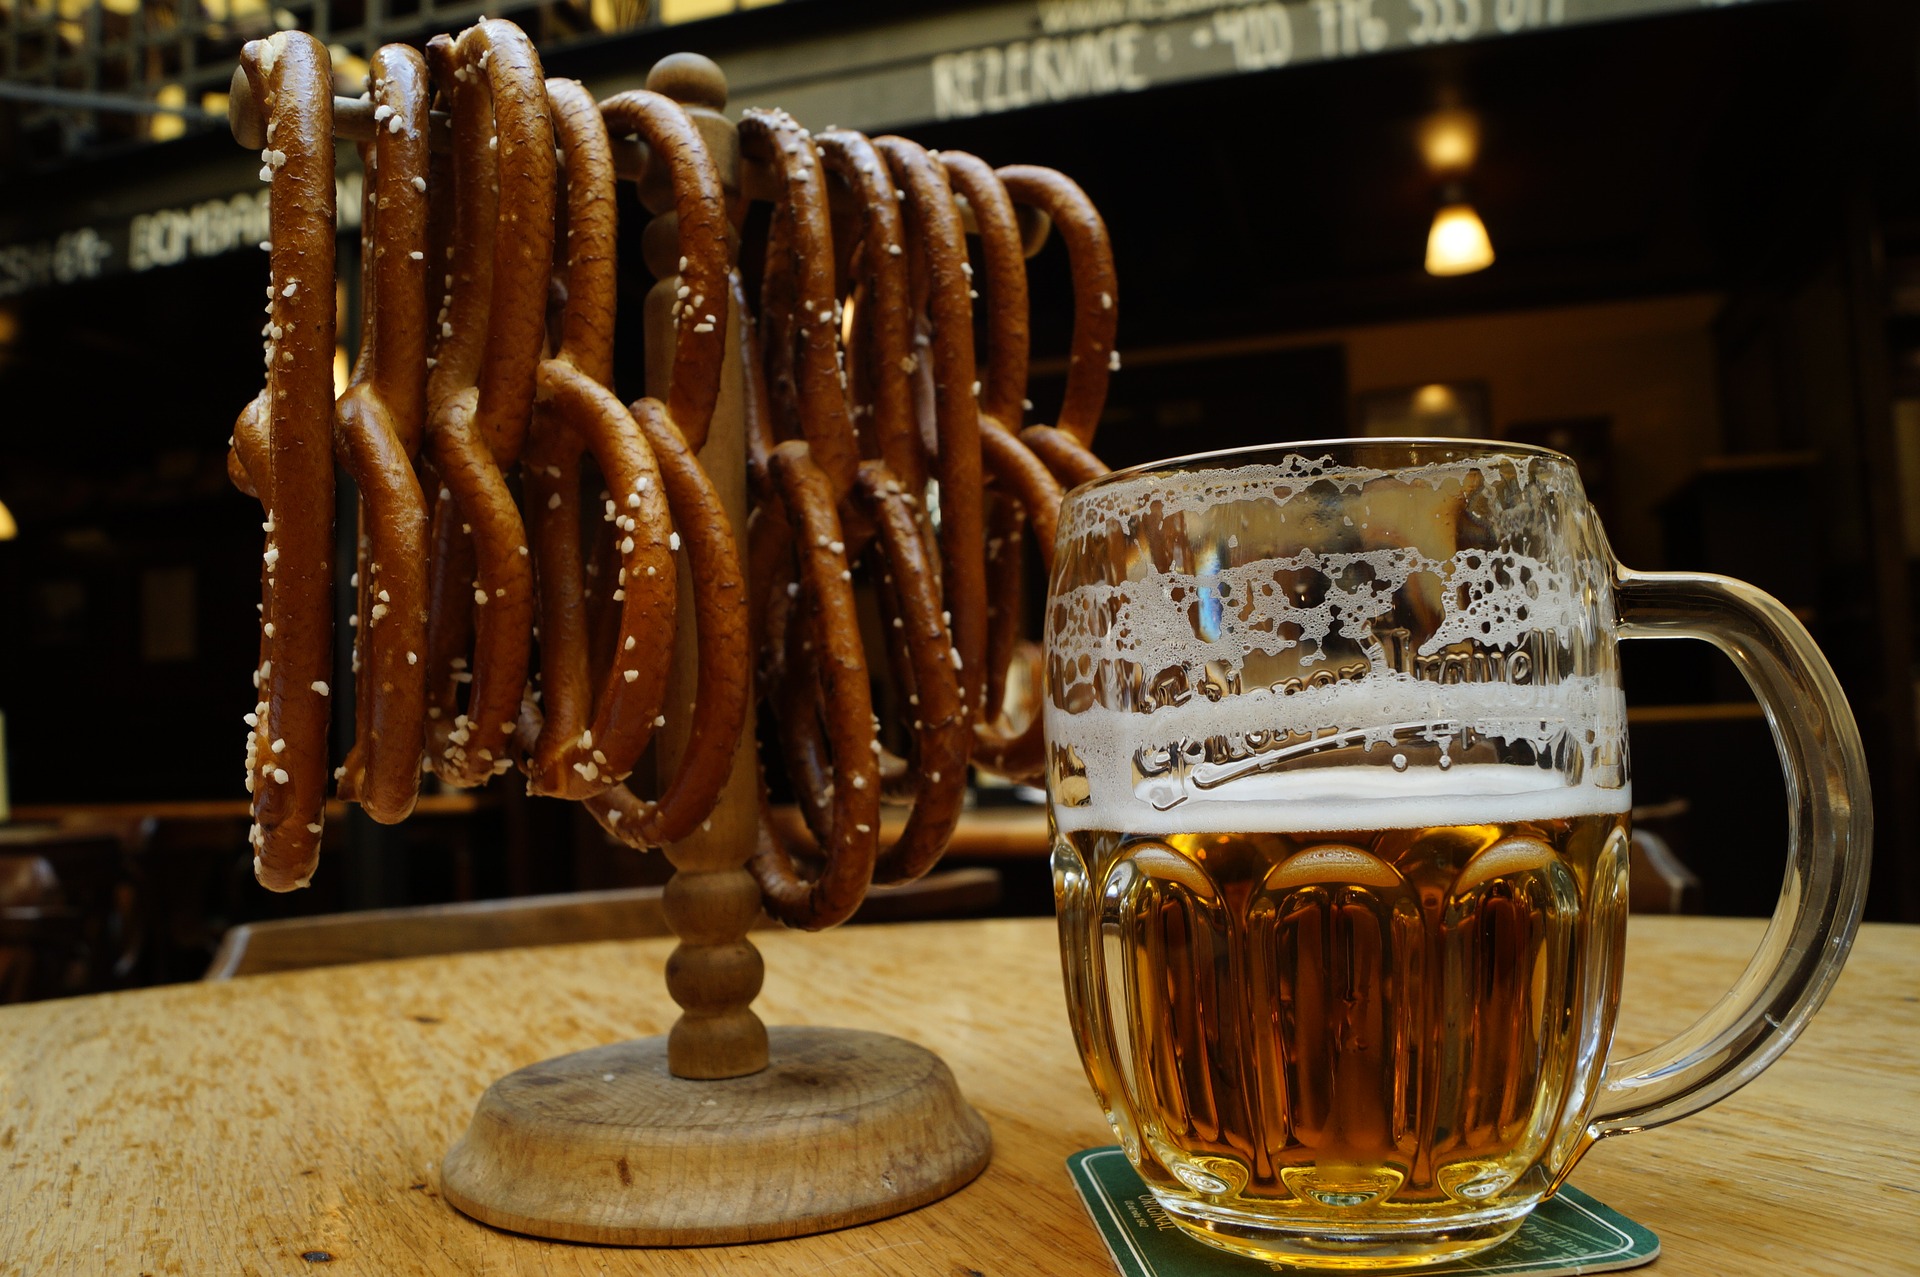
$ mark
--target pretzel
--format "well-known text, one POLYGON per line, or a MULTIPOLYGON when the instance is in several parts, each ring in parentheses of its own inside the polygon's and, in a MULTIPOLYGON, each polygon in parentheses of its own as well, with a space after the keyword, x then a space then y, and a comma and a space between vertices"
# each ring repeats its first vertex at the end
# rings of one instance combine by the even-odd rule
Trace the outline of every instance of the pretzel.
POLYGON ((334 407, 334 452, 360 493, 355 656, 356 738, 336 776, 340 798, 358 802, 378 822, 395 823, 410 814, 418 793, 424 745, 426 622, 427 508, 411 461, 421 444, 425 413, 425 298, 429 91, 424 58, 406 45, 389 45, 375 52, 368 75, 377 124, 373 140, 359 147, 366 174, 362 211, 362 326, 360 350, 351 382, 334 407))
POLYGON ((988 568, 995 596, 990 614, 986 699, 994 718, 974 724, 976 763, 1013 781, 1032 781, 1044 772, 1044 730, 1037 697, 1028 701, 1019 728, 1011 727, 1003 710, 1009 668, 1019 649, 1017 624, 1022 597, 1024 527, 1031 525, 1044 570, 1050 572, 1062 489, 1047 465, 1015 435, 991 420, 982 422, 982 440, 988 468, 1002 497, 989 511, 988 568))
MULTIPOLYGON (((833 884, 856 877, 895 881, 923 874, 944 848, 963 803, 969 720, 934 569, 925 557, 916 499, 884 460, 861 461, 843 488, 814 456, 818 448, 844 460, 858 451, 838 341, 842 313, 836 297, 823 165, 841 173, 864 198, 860 258, 871 296, 906 293, 890 178, 865 139, 855 134, 828 135, 816 165, 811 139, 783 114, 749 113, 741 128, 743 154, 774 164, 784 186, 770 228, 763 292, 765 331, 789 353, 767 358, 787 392, 786 416, 805 440, 790 440, 772 449, 773 497, 757 515, 754 543, 756 580, 776 587, 759 609, 768 690, 788 764, 814 837, 828 848, 824 870, 812 876, 769 824, 754 866, 773 912, 794 926, 831 926, 858 902, 837 895, 833 884), (847 790, 879 785, 879 751, 857 625, 821 624, 820 616, 853 615, 851 568, 842 567, 837 582, 819 571, 819 551, 849 561, 859 552, 859 537, 884 564, 881 582, 892 630, 900 635, 910 697, 917 702, 914 805, 899 840, 881 851, 875 819, 847 824, 847 790), (860 672, 857 713, 842 698, 850 661, 860 672), (784 559, 791 541, 803 559, 797 579, 784 559), (868 866, 858 874, 841 866, 850 857, 868 866)), ((919 446, 911 435, 910 402, 900 381, 878 450, 898 457, 919 446)), ((907 343, 903 317, 896 310, 892 332, 881 330, 876 341, 901 379, 907 343)))
POLYGON ((1117 326, 1117 281, 1107 229, 1096 208, 1077 184, 1054 169, 1016 164, 996 171, 1014 203, 1029 205, 1047 214, 1066 246, 1073 276, 1075 315, 1066 389, 1055 425, 1089 448, 1105 404, 1110 375, 1119 368, 1119 355, 1113 344, 1117 326))
POLYGON ((884 884, 911 881, 928 872, 944 850, 963 811, 972 721, 955 667, 955 649, 933 565, 927 561, 916 513, 900 499, 901 485, 881 463, 863 463, 856 490, 877 530, 877 543, 887 558, 882 582, 891 632, 903 633, 914 715, 910 776, 914 779, 913 803, 901 833, 877 858, 873 880, 884 884))
POLYGON ((909 263, 905 254, 905 232, 897 194, 886 166, 865 136, 847 129, 822 133, 815 139, 823 165, 849 187, 859 218, 858 254, 854 264, 854 340, 846 354, 856 401, 852 411, 856 424, 864 420, 869 444, 862 452, 881 459, 907 492, 918 495, 926 491, 927 459, 915 417, 911 376, 915 362, 909 263))
POLYGON ((1015 432, 1021 423, 1029 366, 1029 304, 1023 240, 1012 201, 993 169, 975 156, 959 151, 942 151, 937 158, 956 194, 968 200, 981 241, 984 278, 977 283, 985 287, 987 355, 981 375, 978 398, 981 416, 1015 432))
POLYGON ((1072 488, 1108 473, 1108 467, 1101 461, 1074 435, 1057 427, 1045 425, 1032 425, 1021 431, 1020 439, 1046 466, 1064 488, 1072 488))
POLYGON ((859 456, 848 405, 839 342, 841 315, 834 283, 833 243, 829 229, 823 174, 809 135, 786 113, 751 110, 740 121, 742 157, 772 165, 781 173, 784 194, 774 207, 762 293, 762 353, 765 360, 776 431, 806 440, 812 460, 829 479, 837 508, 852 487, 859 456))
POLYGON ((628 776, 651 737, 664 698, 667 662, 659 657, 673 640, 676 579, 672 547, 677 544, 653 452, 608 386, 611 380, 615 277, 614 178, 611 150, 598 107, 575 81, 549 80, 547 90, 565 169, 565 251, 554 281, 565 294, 558 352, 539 364, 534 412, 524 459, 524 482, 537 569, 540 622, 540 705, 525 700, 522 711, 529 793, 573 799, 585 799, 628 776), (580 564, 580 458, 590 448, 611 495, 603 499, 604 519, 615 524, 619 655, 605 670, 596 696, 590 692, 580 564))
POLYGON ((678 232, 685 263, 681 266, 674 363, 664 404, 668 418, 695 452, 704 446, 719 391, 720 370, 724 355, 731 254, 726 244, 727 218, 725 198, 716 169, 697 127, 678 103, 660 93, 638 90, 617 94, 600 105, 610 133, 641 136, 648 144, 653 165, 663 165, 672 178, 678 232))
POLYGON ((752 659, 745 582, 727 514, 709 478, 656 401, 643 398, 631 408, 658 458, 668 501, 681 528, 695 586, 693 593, 699 658, 691 731, 677 768, 655 803, 642 802, 621 784, 587 800, 587 809, 610 834, 635 847, 662 845, 688 836, 711 812, 729 776, 751 699, 750 675, 752 659))
MULTIPOLYGON (((831 742, 834 783, 830 790, 831 815, 822 868, 808 874, 775 826, 762 784, 759 845, 749 867, 760 883, 767 912, 789 925, 816 931, 844 921, 857 908, 871 880, 877 852, 879 771, 872 745, 872 710, 852 588, 830 480, 803 441, 787 441, 775 446, 769 458, 769 476, 791 522, 798 575, 796 608, 804 637, 797 646, 811 654, 809 674, 817 677, 827 740, 831 742)), ((812 679, 783 686, 812 686, 812 679)))
POLYGON ((543 362, 539 382, 539 414, 546 419, 535 431, 556 436, 529 450, 526 490, 533 509, 539 575, 542 712, 525 705, 521 714, 534 720, 535 741, 526 765, 530 793, 584 800, 628 776, 659 722, 674 628, 676 573, 673 551, 679 546, 653 452, 611 392, 562 358, 543 362), (597 698, 590 698, 578 551, 579 456, 583 442, 596 456, 610 493, 603 503, 606 519, 617 521, 619 570, 612 598, 621 604, 619 649, 605 671, 597 698))
POLYGON ((1032 524, 1044 567, 1050 570, 1062 477, 1078 483, 1107 469, 1087 448, 1103 406, 1108 379, 1118 357, 1113 354, 1116 285, 1105 226, 1079 187, 1053 170, 1018 165, 993 172, 972 156, 945 152, 940 159, 973 209, 982 244, 987 290, 988 365, 983 379, 981 436, 985 461, 998 498, 989 511, 988 567, 991 589, 984 713, 975 726, 975 762, 1014 780, 1033 780, 1044 771, 1044 734, 1037 696, 1029 698, 1024 714, 1007 715, 1002 710, 1009 667, 1018 650, 1017 625, 1021 595, 1023 522, 1032 524), (1013 202, 1037 206, 1061 227, 1074 275, 1076 319, 1067 390, 1058 427, 1038 426, 1018 434, 1027 364, 1026 287, 1023 246, 1013 202))
MULTIPOLYGON (((684 839, 710 813, 730 772, 750 699, 750 659, 744 583, 728 515, 693 451, 706 436, 718 394, 730 287, 724 194, 700 134, 677 102, 646 90, 622 94, 601 105, 589 123, 590 99, 580 90, 564 114, 578 113, 581 135, 603 150, 606 125, 644 137, 654 162, 664 163, 672 175, 676 228, 682 253, 672 317, 676 322, 674 365, 665 402, 647 397, 624 409, 604 388, 605 376, 593 381, 567 368, 567 348, 541 368, 543 389, 549 376, 595 398, 595 424, 574 423, 589 439, 624 429, 645 451, 662 484, 649 486, 678 531, 669 533, 669 550, 685 546, 696 587, 693 591, 699 657, 693 721, 686 747, 658 802, 644 802, 623 784, 597 784, 585 795, 589 811, 611 835, 638 848, 684 839)), ((649 733, 658 726, 672 637, 673 563, 656 575, 653 566, 629 561, 620 566, 613 596, 632 615, 637 589, 664 589, 666 632, 640 635, 623 623, 593 728, 593 738, 625 721, 649 733)), ((591 179, 607 193, 607 223, 570 223, 567 321, 610 337, 613 304, 610 152, 603 179, 591 179), (595 282, 590 300, 572 277, 572 258, 581 254, 609 265, 604 287, 595 282)), ((592 782, 595 763, 612 772, 605 780, 623 781, 648 737, 644 735, 573 766, 592 782)), ((637 520, 650 494, 623 484, 604 456, 600 465, 612 491, 626 491, 627 514, 637 520)), ((542 681, 550 721, 561 689, 548 675, 542 681)), ((569 158, 569 192, 585 176, 569 158)), ((572 660, 584 675, 585 654, 572 660)), ((543 624, 543 670, 548 635, 543 624)))
MULTIPOLYGON (((768 225, 761 282, 760 349, 755 358, 766 367, 764 406, 749 405, 748 420, 766 419, 766 487, 752 527, 751 576, 759 593, 752 618, 763 656, 760 685, 771 706, 786 762, 813 836, 832 850, 851 839, 866 861, 868 878, 877 849, 876 820, 861 835, 837 829, 826 814, 834 786, 815 705, 823 696, 810 637, 790 624, 793 605, 786 601, 814 579, 792 561, 797 550, 804 560, 806 528, 826 529, 811 536, 849 561, 860 553, 841 517, 857 471, 858 454, 839 348, 840 310, 835 291, 833 250, 823 172, 809 134, 783 112, 748 111, 740 125, 742 156, 771 166, 782 185, 768 225), (825 508, 798 510, 793 503, 819 497, 824 483, 825 508), (787 456, 785 480, 775 473, 775 456, 787 456)), ((830 910, 817 900, 803 916, 796 904, 787 916, 793 925, 828 926, 830 910)), ((757 872, 786 868, 792 861, 776 833, 767 832, 776 854, 756 858, 757 872)), ((873 753, 870 730, 858 741, 833 740, 834 754, 873 753)), ((851 645, 845 654, 865 668, 865 656, 856 633, 839 637, 851 645)), ((843 567, 849 613, 852 608, 851 570, 843 567)), ((840 706, 825 704, 829 733, 840 706)), ((766 890, 794 895, 791 884, 775 883, 766 890)), ((801 605, 817 612, 828 605, 812 599, 801 605)), ((871 710, 863 673, 860 694, 871 710)))
POLYGON ((928 296, 937 442, 934 475, 939 484, 939 529, 943 595, 952 620, 959 673, 968 714, 977 718, 983 706, 986 629, 985 549, 979 410, 973 383, 974 355, 969 275, 964 229, 944 171, 919 145, 900 137, 875 138, 873 146, 885 159, 894 180, 903 191, 913 245, 909 261, 924 278, 928 296))
MULTIPOLYGON (((817 138, 825 166, 845 183, 852 196, 848 229, 858 245, 849 262, 855 317, 849 363, 856 395, 863 399, 852 412, 868 426, 863 452, 882 458, 924 539, 932 543, 916 494, 926 493, 926 449, 915 418, 913 375, 917 361, 912 306, 914 260, 904 251, 905 227, 889 168, 865 137, 852 131, 832 131, 817 138)), ((915 705, 911 762, 882 751, 881 764, 888 796, 915 802, 902 842, 916 841, 923 820, 944 839, 952 831, 922 814, 945 810, 949 800, 957 804, 964 792, 964 761, 957 767, 946 761, 947 744, 935 737, 944 730, 916 686, 917 651, 898 624, 883 630, 900 705, 915 705)), ((880 581, 885 613, 900 616, 896 571, 880 581)), ((883 858, 876 880, 892 881, 898 859, 883 858)), ((810 753, 803 750, 789 756, 789 768, 809 766, 810 753)), ((925 567, 929 579, 941 575, 937 561, 925 567)), ((964 725, 957 726, 957 735, 965 739, 964 725)))
POLYGON ((240 63, 267 120, 261 177, 271 184, 269 216, 271 243, 265 348, 266 384, 237 420, 228 471, 264 505, 267 542, 263 557, 261 661, 254 678, 259 700, 249 715, 246 785, 252 796, 254 871, 262 885, 279 892, 307 885, 318 859, 326 793, 331 664, 333 493, 331 368, 335 336, 333 284, 335 219, 331 66, 324 46, 304 32, 280 32, 244 46, 240 63))
POLYGON ((1007 674, 1018 636, 1022 597, 1024 528, 1030 513, 1050 528, 1060 499, 1057 486, 1013 436, 1021 422, 1028 371, 1030 342, 1024 244, 1012 201, 991 167, 970 154, 948 150, 937 157, 956 193, 968 201, 980 236, 984 274, 987 358, 979 376, 980 427, 984 467, 992 480, 987 511, 986 569, 988 586, 982 713, 974 726, 977 756, 989 769, 1018 776, 1037 772, 1043 760, 1040 727, 1031 716, 1024 731, 1003 728, 1001 711, 1007 674))
POLYGON ((458 592, 462 578, 443 579, 459 556, 437 554, 431 566, 429 636, 428 762, 444 783, 473 786, 513 766, 510 751, 529 662, 532 577, 525 531, 503 475, 518 461, 527 431, 542 343, 554 208, 554 141, 539 60, 525 34, 509 22, 481 21, 454 40, 438 35, 427 47, 439 89, 452 101, 454 226, 444 251, 447 289, 430 366, 427 448, 443 494, 435 504, 435 548, 447 545, 455 521, 471 539, 477 572, 468 606, 458 592), (462 624, 439 608, 472 608, 472 668, 460 670, 445 638, 462 624), (467 682, 466 712, 449 714, 457 703, 456 682, 467 682))

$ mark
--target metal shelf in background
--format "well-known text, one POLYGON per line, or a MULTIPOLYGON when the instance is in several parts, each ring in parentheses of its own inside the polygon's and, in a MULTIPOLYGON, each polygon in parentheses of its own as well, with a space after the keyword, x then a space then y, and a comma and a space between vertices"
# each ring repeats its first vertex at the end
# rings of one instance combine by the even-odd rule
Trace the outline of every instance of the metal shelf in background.
MULTIPOLYGON (((1190 82, 1619 21, 1741 7, 1778 0, 1008 0, 897 20, 768 46, 740 48, 722 56, 734 111, 757 105, 782 107, 804 121, 830 122, 867 131, 973 118, 1190 82)), ((641 84, 645 67, 632 74, 589 83, 605 95, 641 84)))
MULTIPOLYGON (((297 26, 332 47, 337 61, 363 60, 382 44, 397 41, 418 42, 431 34, 465 25, 483 13, 515 18, 546 48, 561 48, 576 40, 662 24, 662 15, 649 0, 458 0, 363 0, 351 4, 328 0, 0 0, 0 111, 14 115, 5 130, 14 139, 9 168, 26 171, 127 143, 178 136, 183 128, 151 125, 153 117, 174 117, 188 129, 224 126, 217 103, 210 113, 202 105, 207 94, 223 98, 242 44, 277 29, 297 26)), ((737 0, 709 0, 702 8, 725 6, 737 0)), ((690 0, 663 6, 684 9, 690 0)))
MULTIPOLYGON (((766 21, 798 1, 787 0, 765 14, 744 14, 702 27, 689 44, 717 58, 729 76, 732 113, 753 106, 783 106, 805 121, 879 131, 993 115, 1180 84, 1407 51, 1507 39, 1601 23, 1804 0, 1015 0, 939 7, 875 19, 878 7, 808 4, 808 22, 766 21)), ((31 219, 0 214, 0 297, 247 248, 261 237, 248 229, 266 213, 250 162, 236 154, 232 164, 131 185, 80 210, 45 209, 31 219)), ((382 42, 457 27, 484 11, 528 24, 554 69, 581 76, 598 98, 641 85, 660 45, 653 37, 678 14, 716 14, 761 6, 763 0, 632 0, 638 18, 626 37, 568 32, 562 14, 591 14, 597 2, 436 4, 425 0, 402 21, 391 19, 390 0, 366 0, 373 19, 346 31, 329 25, 346 6, 315 0, 271 14, 299 18, 330 42, 365 51, 382 42), (581 54, 580 70, 571 70, 570 46, 581 54)), ((188 70, 209 93, 226 87, 240 42, 232 36, 230 51, 216 60, 195 53, 188 70)), ((357 192, 341 201, 344 231, 357 213, 357 192)), ((60 0, 97 14, 104 0, 60 0)), ((200 4, 266 4, 267 0, 191 0, 200 4)), ((23 0, 0 0, 3 17, 23 0)), ((1648 23, 1647 38, 1658 39, 1659 24, 1648 23)), ((7 67, 15 65, 10 26, 7 67)), ((358 180, 347 164, 342 181, 358 180)))

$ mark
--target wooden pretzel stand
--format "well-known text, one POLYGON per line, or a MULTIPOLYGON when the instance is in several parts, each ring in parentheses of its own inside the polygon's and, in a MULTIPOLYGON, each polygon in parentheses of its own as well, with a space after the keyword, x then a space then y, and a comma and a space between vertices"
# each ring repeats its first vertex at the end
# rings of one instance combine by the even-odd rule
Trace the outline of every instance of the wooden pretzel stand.
MULTIPOLYGON (((758 838, 751 716, 726 789, 705 828, 665 850, 676 872, 664 894, 665 915, 679 942, 667 965, 667 987, 682 1013, 668 1035, 602 1046, 529 1065, 493 1082, 442 1165, 442 1192, 457 1209, 496 1227, 553 1239, 630 1246, 703 1245, 788 1237, 868 1222, 934 1201, 974 1179, 991 1158, 991 1135, 940 1058, 914 1043, 872 1032, 817 1027, 765 1027, 750 1006, 764 978, 761 956, 745 936, 761 915, 760 887, 746 868, 758 838)), ((696 55, 674 55, 653 68, 647 86, 682 103, 701 130, 730 196, 739 197, 742 176, 737 128, 722 115, 727 87, 718 66, 696 55)), ((648 392, 662 397, 672 361, 672 324, 666 321, 678 283, 670 194, 657 174, 641 178, 641 199, 656 216, 644 240, 644 256, 658 281, 647 298, 648 392)), ((747 457, 738 341, 730 334, 719 402, 700 460, 728 507, 738 544, 747 545, 747 457)), ((673 684, 680 700, 661 742, 662 773, 670 773, 686 743, 695 671, 690 574, 683 573, 673 684)), ((373 132, 370 105, 338 99, 334 126, 341 137, 373 132)), ((235 92, 234 131, 243 144, 258 146, 258 117, 247 94, 235 92)), ((639 159, 631 143, 620 153, 623 176, 633 176, 639 159)))

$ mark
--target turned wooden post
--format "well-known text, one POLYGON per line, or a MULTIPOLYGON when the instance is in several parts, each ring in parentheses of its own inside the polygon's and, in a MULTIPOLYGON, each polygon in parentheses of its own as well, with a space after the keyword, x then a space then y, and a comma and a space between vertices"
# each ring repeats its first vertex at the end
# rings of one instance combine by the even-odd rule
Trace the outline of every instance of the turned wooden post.
MULTIPOLYGON (((664 893, 665 915, 680 943, 668 962, 666 987, 683 1012, 668 1036, 668 1064, 675 1077, 719 1080, 756 1073, 768 1065, 768 1032, 750 1005, 762 985, 763 960, 745 935, 760 915, 760 887, 745 867, 757 840, 756 764, 750 715, 729 780, 710 819, 695 833, 665 850, 676 871, 664 893)), ((663 166, 652 166, 640 185, 641 200, 656 214, 643 235, 643 257, 657 281, 645 300, 647 392, 666 400, 674 352, 671 310, 679 284, 677 231, 663 166)), ((716 411, 700 459, 727 508, 744 568, 747 539, 746 447, 737 333, 741 318, 729 307, 727 352, 716 411)), ((736 127, 721 114, 728 96, 724 75, 713 62, 699 55, 677 54, 660 61, 649 74, 648 87, 683 104, 703 135, 730 199, 738 195, 739 157, 736 127)), ((693 629, 693 592, 710 584, 693 580, 683 555, 678 581, 681 631, 674 646, 669 705, 659 751, 661 775, 671 775, 692 728, 698 645, 693 629)))

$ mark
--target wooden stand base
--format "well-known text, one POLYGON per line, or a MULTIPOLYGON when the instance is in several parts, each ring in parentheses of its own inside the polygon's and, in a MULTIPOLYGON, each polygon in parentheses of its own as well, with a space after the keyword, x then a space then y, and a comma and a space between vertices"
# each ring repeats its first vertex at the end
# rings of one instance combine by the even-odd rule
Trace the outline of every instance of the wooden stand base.
POLYGON ((985 1121, 966 1103, 945 1063, 923 1047, 889 1036, 857 1030, 791 1027, 770 1029, 771 1064, 759 1074, 716 1081, 683 1080, 669 1074, 664 1036, 612 1044, 541 1062, 502 1077, 487 1090, 465 1135, 450 1149, 442 1168, 442 1193, 454 1207, 491 1226, 547 1238, 614 1245, 681 1246, 783 1238, 863 1223, 935 1201, 971 1181, 990 1161, 991 1139, 985 1121))

